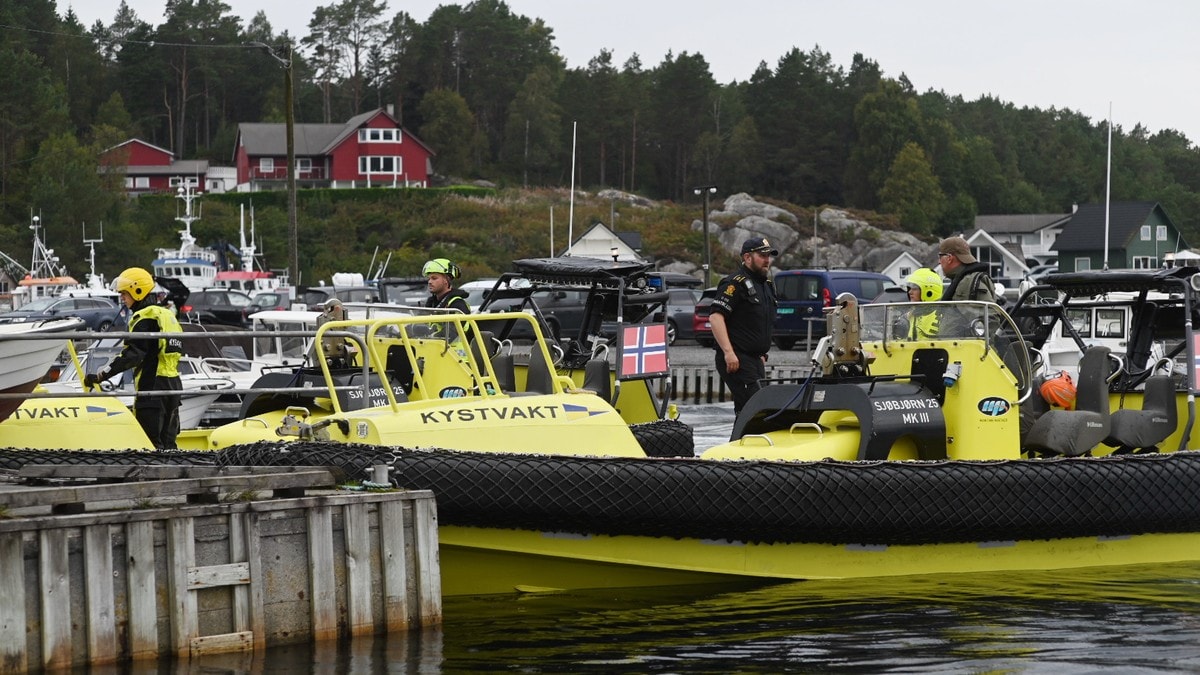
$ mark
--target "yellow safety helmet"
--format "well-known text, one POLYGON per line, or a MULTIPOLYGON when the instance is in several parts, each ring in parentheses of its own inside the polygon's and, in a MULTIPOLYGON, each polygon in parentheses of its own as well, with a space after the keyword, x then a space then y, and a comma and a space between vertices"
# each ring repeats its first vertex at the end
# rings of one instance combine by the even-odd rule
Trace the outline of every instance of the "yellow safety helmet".
POLYGON ((919 268, 913 272, 905 279, 906 287, 916 287, 920 292, 920 300, 924 302, 941 300, 943 293, 943 284, 941 276, 929 268, 919 268))
POLYGON ((116 292, 127 292, 136 301, 141 301, 154 290, 155 282, 151 274, 143 268, 133 267, 125 270, 112 282, 111 287, 116 292))
POLYGON ((434 273, 444 274, 448 276, 452 279, 458 278, 461 273, 459 267, 446 258, 439 258, 427 261, 423 267, 422 272, 422 276, 427 276, 434 273))

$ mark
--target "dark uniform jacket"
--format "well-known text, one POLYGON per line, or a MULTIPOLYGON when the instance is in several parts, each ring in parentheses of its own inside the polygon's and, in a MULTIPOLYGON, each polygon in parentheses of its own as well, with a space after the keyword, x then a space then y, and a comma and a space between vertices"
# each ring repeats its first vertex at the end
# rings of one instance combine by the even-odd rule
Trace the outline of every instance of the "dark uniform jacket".
POLYGON ((471 309, 467 300, 468 296, 467 292, 460 289, 452 289, 440 299, 431 294, 424 306, 428 308, 456 309, 465 314, 471 314, 471 309))
POLYGON ((774 287, 771 280, 758 277, 743 265, 736 272, 722 279, 717 288, 717 293, 712 304, 712 311, 725 316, 729 338, 736 353, 759 357, 765 355, 770 349, 777 304, 774 287))

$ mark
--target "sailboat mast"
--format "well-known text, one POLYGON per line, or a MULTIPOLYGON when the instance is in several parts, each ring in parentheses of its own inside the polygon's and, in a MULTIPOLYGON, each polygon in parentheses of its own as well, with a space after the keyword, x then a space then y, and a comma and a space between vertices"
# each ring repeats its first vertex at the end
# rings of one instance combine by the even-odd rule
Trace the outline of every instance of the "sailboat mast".
POLYGON ((1109 270, 1109 242, 1110 220, 1111 178, 1112 131, 1112 105, 1110 101, 1108 124, 1106 186, 1105 209, 1104 245, 1103 270, 1109 270))

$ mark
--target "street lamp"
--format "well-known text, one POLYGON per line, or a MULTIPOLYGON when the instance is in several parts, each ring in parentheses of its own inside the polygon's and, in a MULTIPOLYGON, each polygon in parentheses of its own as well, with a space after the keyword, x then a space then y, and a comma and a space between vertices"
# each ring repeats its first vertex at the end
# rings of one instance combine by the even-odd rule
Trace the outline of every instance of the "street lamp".
POLYGON ((703 264, 704 280, 705 287, 710 283, 711 256, 711 252, 709 240, 709 225, 708 221, 709 203, 709 195, 715 195, 717 189, 717 185, 705 185, 692 188, 694 195, 703 195, 703 216, 702 225, 704 233, 704 260, 703 264))
POLYGON ((250 46, 262 48, 279 63, 285 72, 285 91, 286 107, 285 120, 286 131, 288 214, 288 244, 290 283, 294 286, 299 286, 300 274, 298 258, 298 230, 294 130, 295 125, 294 112, 294 94, 293 53, 291 43, 282 46, 272 47, 262 42, 249 42, 250 46))

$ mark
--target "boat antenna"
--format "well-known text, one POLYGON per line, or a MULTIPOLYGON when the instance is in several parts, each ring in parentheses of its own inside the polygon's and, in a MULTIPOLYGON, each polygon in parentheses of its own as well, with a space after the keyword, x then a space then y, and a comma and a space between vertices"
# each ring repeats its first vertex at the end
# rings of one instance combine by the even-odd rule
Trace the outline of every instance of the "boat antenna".
POLYGON ((29 228, 34 232, 34 241, 30 272, 31 276, 39 278, 51 278, 66 275, 66 270, 58 264, 59 260, 53 249, 47 249, 39 234, 39 228, 45 228, 41 223, 41 214, 34 215, 31 208, 31 224, 29 228))
POLYGON ((378 273, 373 273, 375 269, 375 261, 378 254, 379 248, 377 244, 372 254, 372 257, 369 263, 368 270, 368 278, 373 280, 377 280, 381 275, 378 273))
POLYGON ((577 126, 577 121, 573 121, 572 147, 571 170, 569 212, 568 245, 565 255, 570 256, 573 243, 573 212, 575 192, 576 152, 577 126))
POLYGON ((184 224, 184 229, 179 232, 181 240, 181 253, 186 257, 195 247, 196 241, 190 230, 191 224, 200 218, 199 212, 193 213, 193 201, 198 199, 191 184, 182 184, 177 187, 176 196, 185 203, 184 214, 174 219, 184 224))
POLYGON ((1103 270, 1107 271, 1109 268, 1109 242, 1110 220, 1111 175, 1112 135, 1112 105, 1110 100, 1109 109, 1107 151, 1106 190, 1105 205, 1104 255, 1103 264, 1103 270))
POLYGON ((82 228, 83 244, 89 247, 88 257, 90 270, 87 279, 87 287, 95 289, 100 289, 105 287, 104 279, 102 275, 96 275, 95 258, 95 244, 103 242, 103 223, 101 220, 99 238, 88 239, 86 232, 86 223, 83 223, 82 228))

